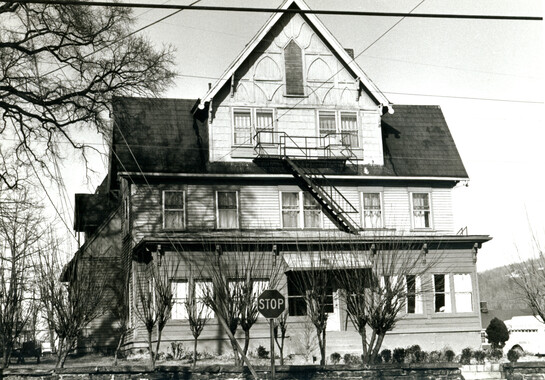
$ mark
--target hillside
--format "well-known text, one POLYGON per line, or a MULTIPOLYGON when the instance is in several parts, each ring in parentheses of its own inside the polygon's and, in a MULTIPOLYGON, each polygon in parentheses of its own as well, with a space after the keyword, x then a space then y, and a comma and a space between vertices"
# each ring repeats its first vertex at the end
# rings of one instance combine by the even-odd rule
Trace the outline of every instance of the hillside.
POLYGON ((480 300, 488 303, 488 309, 493 310, 523 309, 528 307, 520 290, 515 283, 510 277, 509 273, 515 269, 511 266, 509 267, 501 267, 478 273, 478 277, 480 294, 480 300))

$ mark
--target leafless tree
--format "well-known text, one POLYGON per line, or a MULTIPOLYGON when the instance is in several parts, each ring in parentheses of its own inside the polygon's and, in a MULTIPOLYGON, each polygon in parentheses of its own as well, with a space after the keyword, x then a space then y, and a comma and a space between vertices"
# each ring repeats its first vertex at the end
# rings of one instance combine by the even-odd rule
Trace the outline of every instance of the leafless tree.
POLYGON ((2 2, 0 7, 0 133, 3 137, 0 155, 0 181, 9 187, 15 187, 20 179, 16 167, 34 162, 40 163, 37 167, 45 167, 52 157, 59 157, 69 146, 78 150, 85 158, 92 147, 76 136, 81 127, 103 133, 108 130, 107 112, 112 96, 122 96, 134 94, 152 96, 162 91, 171 83, 174 73, 171 68, 173 60, 171 48, 156 49, 143 37, 132 33, 134 20, 130 8, 108 7, 96 7, 84 5, 26 4, 15 2, 2 2))
POLYGON ((104 313, 104 302, 106 286, 100 272, 97 268, 100 259, 93 258, 92 255, 83 257, 77 253, 67 264, 63 259, 63 254, 57 240, 53 239, 52 244, 48 244, 47 248, 42 251, 36 264, 41 303, 46 311, 45 315, 49 324, 53 326, 58 339, 56 351, 57 355, 56 367, 64 367, 68 355, 76 346, 77 340, 81 333, 91 322, 104 313))
POLYGON ((2 354, 2 367, 8 366, 16 342, 23 331, 33 327, 37 310, 36 299, 33 289, 36 284, 33 268, 33 260, 38 252, 38 244, 43 235, 43 219, 40 212, 40 207, 29 195, 28 190, 24 188, 17 192, 7 191, 0 193, 0 350, 2 354))
MULTIPOLYGON (((114 353, 114 365, 117 365, 121 346, 124 340, 131 330, 129 318, 129 303, 127 291, 127 279, 124 281, 114 281, 113 283, 105 285, 111 290, 113 301, 110 305, 109 310, 115 320, 115 325, 114 330, 117 334, 118 340, 114 353)), ((116 266, 116 272, 123 274, 125 272, 121 266, 116 266)))
MULTIPOLYGON (((204 301, 204 287, 199 285, 204 283, 196 283, 195 278, 190 278, 191 285, 185 304, 190 329, 194 338, 193 355, 193 367, 196 367, 197 356, 198 339, 210 317, 211 311, 204 301)), ((191 268, 189 273, 192 273, 191 268)))
POLYGON ((141 264, 141 267, 137 274, 137 283, 136 288, 138 304, 134 310, 137 317, 144 325, 146 329, 148 337, 148 347, 151 367, 155 367, 156 362, 160 347, 162 332, 167 322, 170 318, 173 305, 173 291, 171 281, 175 277, 179 267, 180 261, 178 255, 171 255, 160 251, 153 253, 153 259, 147 264, 141 264), (155 328, 157 333, 155 351, 153 348, 153 332, 155 328))
POLYGON ((284 350, 285 340, 287 333, 288 319, 289 313, 287 309, 275 320, 274 329, 274 336, 275 342, 279 350, 280 361, 280 365, 284 365, 284 353, 283 355, 284 350))

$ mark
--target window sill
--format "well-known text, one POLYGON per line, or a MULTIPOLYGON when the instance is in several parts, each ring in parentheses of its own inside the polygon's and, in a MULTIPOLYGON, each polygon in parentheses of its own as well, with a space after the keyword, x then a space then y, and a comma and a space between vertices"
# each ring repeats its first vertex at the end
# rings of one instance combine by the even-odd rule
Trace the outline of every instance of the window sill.
POLYGON ((283 94, 284 97, 291 98, 308 98, 309 96, 305 94, 296 95, 290 94, 283 94))

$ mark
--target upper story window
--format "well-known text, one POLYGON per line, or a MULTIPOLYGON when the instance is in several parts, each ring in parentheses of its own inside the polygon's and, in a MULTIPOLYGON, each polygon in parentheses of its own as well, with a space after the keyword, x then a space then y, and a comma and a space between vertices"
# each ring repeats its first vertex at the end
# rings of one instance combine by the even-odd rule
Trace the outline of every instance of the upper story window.
POLYGON ((356 148, 360 148, 360 143, 357 112, 342 111, 338 112, 334 111, 319 111, 318 115, 319 129, 319 134, 323 139, 322 144, 326 145, 333 144, 341 144, 347 147, 356 148))
POLYGON ((303 62, 303 57, 302 50, 295 41, 291 40, 284 49, 285 72, 286 90, 286 96, 305 96, 304 89, 303 62))
POLYGON ((239 227, 238 204, 238 191, 216 191, 217 209, 217 229, 235 229, 239 227))
POLYGON ((448 313, 452 312, 451 302, 450 295, 450 283, 448 274, 434 274, 433 277, 434 299, 434 311, 437 313, 448 313))
POLYGON ((369 193, 362 193, 363 219, 363 224, 364 228, 383 228, 382 210, 381 193, 377 192, 369 193))
POLYGON ((260 143, 272 143, 274 140, 274 118, 272 109, 235 108, 233 111, 233 139, 234 145, 246 145, 250 146, 254 144, 253 137, 258 132, 258 138, 260 143))
POLYGON ((300 191, 296 192, 281 192, 282 226, 284 228, 321 228, 321 209, 319 205, 310 193, 300 191))
POLYGON ((431 211, 430 193, 418 192, 414 192, 411 199, 412 201, 412 214, 413 228, 417 229, 422 228, 432 228, 431 211))
POLYGON ((163 193, 163 227, 166 229, 180 230, 185 228, 185 195, 184 191, 180 191, 165 190, 163 193))
POLYGON ((455 301, 456 312, 472 312, 473 310, 472 283, 471 274, 454 274, 453 277, 455 301))

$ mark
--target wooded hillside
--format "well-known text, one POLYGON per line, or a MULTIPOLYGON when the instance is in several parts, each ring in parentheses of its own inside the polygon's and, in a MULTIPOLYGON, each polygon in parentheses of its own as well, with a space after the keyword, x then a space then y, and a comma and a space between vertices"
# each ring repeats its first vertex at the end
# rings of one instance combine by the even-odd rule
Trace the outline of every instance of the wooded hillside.
POLYGON ((488 302, 488 310, 494 310, 524 309, 528 307, 521 292, 510 275, 515 272, 515 266, 509 266, 507 267, 501 267, 478 273, 480 296, 480 302, 488 302))

